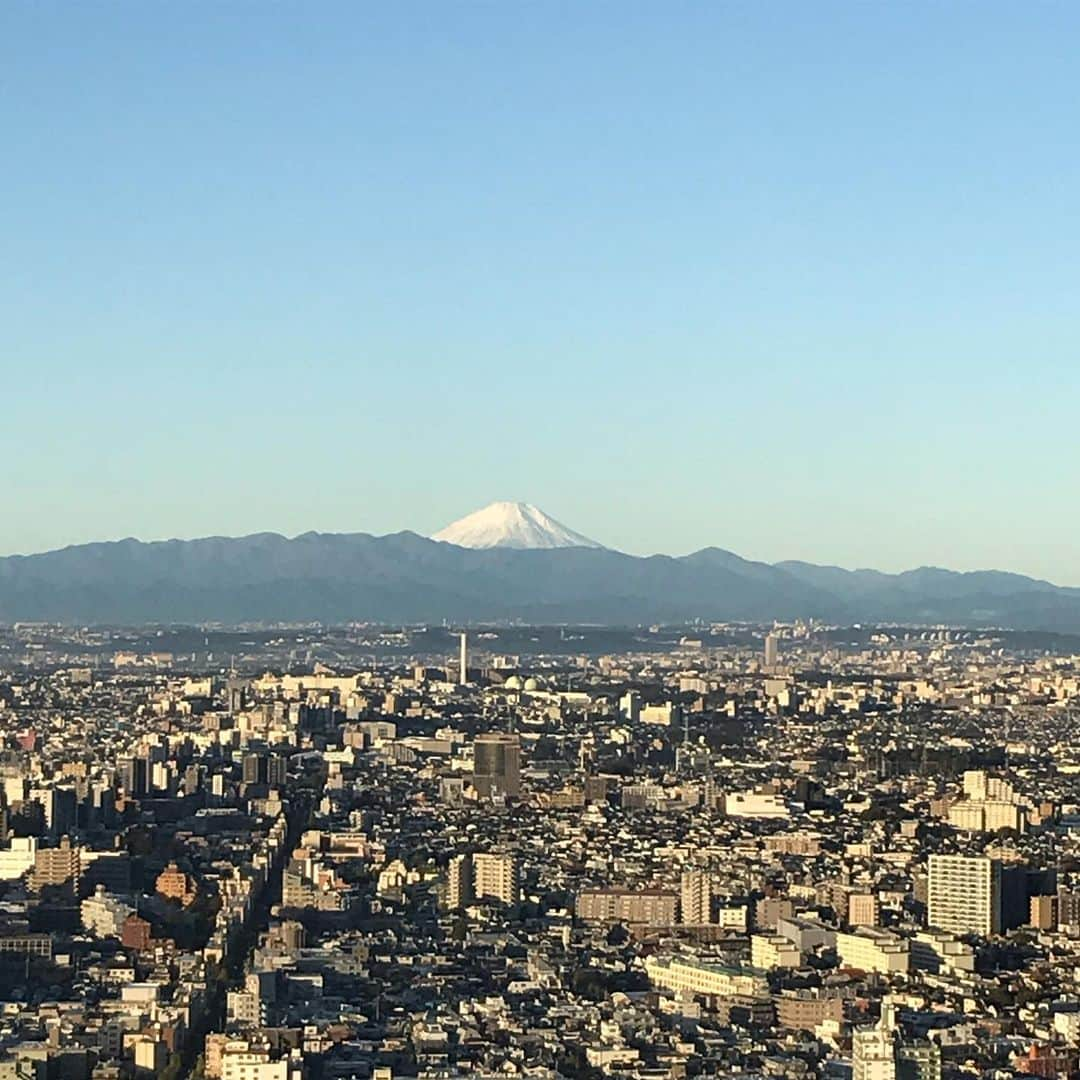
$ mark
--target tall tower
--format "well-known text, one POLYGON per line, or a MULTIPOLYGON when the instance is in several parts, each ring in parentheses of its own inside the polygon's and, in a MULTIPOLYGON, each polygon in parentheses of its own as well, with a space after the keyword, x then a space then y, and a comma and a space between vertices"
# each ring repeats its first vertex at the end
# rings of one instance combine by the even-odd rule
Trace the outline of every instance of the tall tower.
POLYGON ((468 681, 468 652, 467 633, 463 631, 460 635, 459 677, 459 685, 466 685, 468 681))
POLYGON ((681 920, 684 925, 700 926, 711 923, 711 882, 709 873, 698 869, 686 869, 681 874, 681 920))
POLYGON ((764 645, 764 664, 766 668, 774 668, 777 666, 779 657, 779 644, 777 635, 773 633, 766 634, 764 645))
POLYGON ((474 770, 473 785, 479 797, 485 799, 500 795, 516 799, 521 797, 520 768, 520 739, 516 734, 486 733, 477 736, 474 743, 474 770))

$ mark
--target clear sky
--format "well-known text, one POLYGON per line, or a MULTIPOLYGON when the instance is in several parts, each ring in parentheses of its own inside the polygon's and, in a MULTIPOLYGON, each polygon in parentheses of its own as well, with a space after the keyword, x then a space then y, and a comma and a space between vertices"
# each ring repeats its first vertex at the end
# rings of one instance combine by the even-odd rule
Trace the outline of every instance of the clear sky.
POLYGON ((627 551, 680 553, 714 543, 745 555, 899 569, 922 564, 1013 569, 1079 585, 1080 305, 1080 5, 1070 2, 664 2, 217 0, 5 1, 0 10, 0 352, 3 359, 0 552, 26 552, 92 539, 306 531, 431 531, 495 498, 530 500, 577 530, 627 551))

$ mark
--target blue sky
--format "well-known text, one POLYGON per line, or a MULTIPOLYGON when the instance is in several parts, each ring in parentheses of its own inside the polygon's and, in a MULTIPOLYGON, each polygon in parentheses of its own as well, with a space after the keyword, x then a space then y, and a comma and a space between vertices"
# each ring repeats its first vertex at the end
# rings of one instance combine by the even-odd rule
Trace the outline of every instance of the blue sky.
POLYGON ((576 529, 623 550, 685 552, 711 543, 766 560, 793 558, 896 569, 923 564, 1014 569, 1077 585, 1080 242, 1077 41, 1080 7, 1069 3, 696 3, 412 2, 383 4, 220 0, 47 3, 11 0, 0 6, 0 237, 0 346, 4 360, 0 552, 32 551, 90 539, 304 531, 431 531, 496 497, 532 501, 576 529))

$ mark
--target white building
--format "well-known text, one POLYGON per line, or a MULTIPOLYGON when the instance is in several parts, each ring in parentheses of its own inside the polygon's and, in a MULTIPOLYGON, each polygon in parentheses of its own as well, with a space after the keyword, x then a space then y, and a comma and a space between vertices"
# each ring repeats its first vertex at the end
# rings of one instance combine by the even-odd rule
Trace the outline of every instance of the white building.
POLYGON ((785 801, 781 795, 773 793, 745 792, 732 792, 725 796, 724 809, 727 816, 732 817, 780 818, 790 816, 790 811, 785 801))
POLYGON ((35 837, 12 837, 8 848, 0 850, 0 880, 16 880, 33 868, 35 864, 38 842, 35 837))
POLYGON ((779 935, 770 935, 756 934, 751 937, 751 965, 756 968, 767 970, 778 968, 798 968, 802 962, 802 955, 798 947, 787 938, 779 935))
POLYGON ((80 911, 83 925, 87 932, 98 938, 119 938, 125 921, 131 915, 135 913, 135 909, 117 897, 107 894, 104 886, 100 885, 96 889, 94 895, 82 901, 80 911))
POLYGON ((271 1061, 268 1052, 264 1050, 227 1051, 222 1055, 221 1080, 290 1080, 291 1069, 295 1068, 295 1076, 299 1075, 299 1062, 294 1062, 290 1057, 284 1057, 276 1061, 271 1061))
POLYGON ((956 934, 974 934, 989 936, 999 933, 1001 928, 1001 863, 986 857, 954 855, 930 855, 928 862, 928 921, 931 926, 956 934))

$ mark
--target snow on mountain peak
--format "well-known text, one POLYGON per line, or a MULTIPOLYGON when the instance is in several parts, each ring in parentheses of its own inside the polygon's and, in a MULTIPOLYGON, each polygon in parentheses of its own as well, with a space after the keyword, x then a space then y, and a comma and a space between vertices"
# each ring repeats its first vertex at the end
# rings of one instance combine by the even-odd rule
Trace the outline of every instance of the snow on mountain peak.
POLYGON ((569 529, 536 507, 526 503, 503 501, 494 503, 454 522, 431 537, 435 540, 475 549, 500 547, 522 549, 545 549, 571 547, 603 547, 594 541, 569 529))

